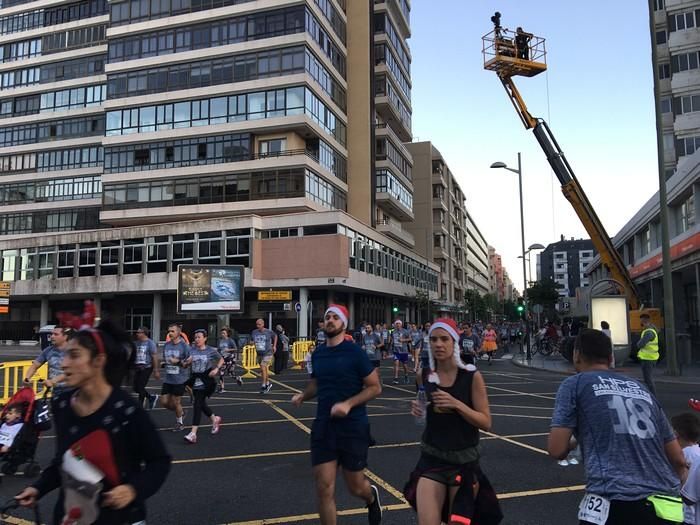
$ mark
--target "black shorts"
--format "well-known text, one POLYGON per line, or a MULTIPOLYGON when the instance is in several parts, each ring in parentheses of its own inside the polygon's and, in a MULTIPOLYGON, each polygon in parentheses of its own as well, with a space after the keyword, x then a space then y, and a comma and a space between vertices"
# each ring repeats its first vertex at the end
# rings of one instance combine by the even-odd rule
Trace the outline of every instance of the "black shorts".
POLYGON ((175 384, 163 383, 161 391, 161 395, 171 395, 180 397, 184 395, 185 391, 185 384, 175 384))
POLYGON ((312 466, 335 461, 345 470, 355 472, 363 470, 367 465, 368 448, 370 443, 369 423, 345 424, 339 425, 335 421, 314 421, 311 434, 311 458, 312 466))

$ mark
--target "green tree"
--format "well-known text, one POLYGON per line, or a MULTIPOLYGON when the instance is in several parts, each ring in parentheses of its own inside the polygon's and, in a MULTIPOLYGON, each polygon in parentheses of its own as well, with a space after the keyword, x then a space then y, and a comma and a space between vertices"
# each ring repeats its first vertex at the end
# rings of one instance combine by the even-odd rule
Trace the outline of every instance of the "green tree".
POLYGON ((545 279, 535 283, 533 286, 527 289, 527 293, 528 303, 531 305, 539 304, 548 309, 554 308, 559 296, 558 289, 555 282, 550 279, 545 279))

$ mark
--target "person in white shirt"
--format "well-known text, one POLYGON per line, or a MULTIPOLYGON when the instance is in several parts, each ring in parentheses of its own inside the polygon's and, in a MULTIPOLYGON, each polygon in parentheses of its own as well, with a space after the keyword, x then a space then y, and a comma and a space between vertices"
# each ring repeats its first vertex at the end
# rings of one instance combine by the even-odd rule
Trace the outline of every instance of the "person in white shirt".
MULTIPOLYGON (((611 332, 609 323, 606 321, 601 321, 601 330, 611 341, 612 339, 611 332)), ((612 359, 610 367, 612 369, 616 368, 615 367, 615 357, 614 350, 612 354, 612 359)))
POLYGON ((691 472, 688 478, 688 482, 682 487, 684 492, 687 486, 690 493, 697 493, 693 498, 689 498, 692 504, 688 504, 684 502, 683 510, 684 518, 684 524, 693 525, 700 523, 697 510, 698 504, 697 492, 700 490, 700 480, 697 479, 698 473, 697 469, 695 472, 696 479, 691 481, 693 474, 693 467, 700 466, 700 447, 698 443, 700 440, 700 417, 694 413, 687 412, 677 415, 671 418, 671 424, 677 436, 687 463, 691 467, 691 472))
POLYGON ((7 453, 12 445, 16 437, 19 433, 23 426, 22 415, 22 409, 18 406, 9 406, 5 415, 3 424, 0 427, 0 455, 7 453))

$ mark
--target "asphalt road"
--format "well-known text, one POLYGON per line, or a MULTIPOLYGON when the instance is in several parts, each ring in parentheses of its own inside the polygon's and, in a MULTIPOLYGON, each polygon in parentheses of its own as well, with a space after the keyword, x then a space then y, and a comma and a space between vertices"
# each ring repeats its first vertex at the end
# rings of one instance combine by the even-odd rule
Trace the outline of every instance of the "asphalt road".
MULTIPOLYGON (((268 395, 258 395, 259 381, 250 379, 241 387, 231 384, 227 392, 214 395, 210 404, 225 421, 221 433, 211 437, 208 427, 201 427, 199 444, 189 445, 183 439, 184 434, 170 431, 175 419, 170 413, 158 408, 151 413, 174 459, 171 474, 162 490, 148 502, 149 524, 222 524, 245 525, 318 523, 308 452, 308 433, 316 406, 312 402, 296 410, 290 403, 291 395, 305 385, 305 372, 287 371, 275 377, 273 390, 268 395)), ((499 494, 505 518, 503 523, 517 525, 575 524, 578 503, 583 494, 583 472, 581 466, 560 467, 545 454, 546 439, 556 390, 563 376, 514 366, 509 360, 496 360, 493 365, 479 364, 487 383, 494 424, 491 432, 482 434, 483 455, 482 466, 499 494)), ((390 361, 385 361, 382 370, 385 383, 383 394, 371 403, 369 408, 372 432, 378 443, 369 453, 369 475, 380 488, 385 525, 408 525, 416 523, 414 513, 401 498, 401 491, 418 458, 419 430, 408 411, 414 392, 412 385, 390 385, 390 361)), ((660 399, 670 416, 684 410, 687 398, 698 393, 695 385, 658 384, 660 399)), ((363 504, 350 496, 339 479, 337 497, 340 524, 366 524, 366 513, 363 504)), ((4 500, 24 487, 25 479, 5 477, 0 485, 0 495, 4 500)), ((52 452, 52 435, 48 432, 42 439, 37 458, 45 465, 52 452)), ((21 511, 10 523, 27 524, 31 516, 21 511)), ((42 503, 43 514, 47 518, 54 499, 48 496, 42 503)), ((150 386, 155 392, 160 386, 152 382, 150 386)))

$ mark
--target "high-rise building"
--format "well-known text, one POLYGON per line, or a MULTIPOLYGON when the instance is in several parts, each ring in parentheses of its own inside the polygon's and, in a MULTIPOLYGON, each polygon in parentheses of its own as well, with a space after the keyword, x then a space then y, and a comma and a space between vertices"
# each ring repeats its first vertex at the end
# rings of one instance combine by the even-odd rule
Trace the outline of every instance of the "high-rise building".
MULTIPOLYGON (((457 311, 464 302, 465 290, 475 290, 482 295, 489 292, 488 245, 468 210, 465 201, 465 195, 442 155, 430 141, 405 144, 413 159, 413 176, 415 221, 406 225, 403 231, 407 231, 410 239, 415 239, 416 251, 439 265, 441 273, 439 300, 439 307, 446 313, 457 311)), ((406 235, 401 231, 396 231, 397 236, 406 235)))
POLYGON ((568 240, 562 235, 559 242, 549 244, 544 250, 537 255, 537 280, 549 279, 554 281, 561 297, 575 297, 576 288, 589 286, 587 271, 596 254, 591 239, 576 239, 572 238, 568 240))
MULTIPOLYGON (((400 142, 411 140, 410 71, 410 7, 407 1, 283 0, 137 0, 5 1, 0 10, 0 69, 0 243, 2 280, 12 281, 11 328, 24 334, 33 326, 53 320, 55 311, 79 307, 82 298, 96 298, 105 313, 122 320, 129 330, 145 323, 161 334, 166 323, 177 319, 193 326, 217 322, 216 316, 179 318, 175 312, 176 269, 179 264, 241 264, 245 266, 245 314, 229 321, 247 330, 250 318, 263 315, 255 290, 288 289, 301 306, 299 331, 306 334, 307 316, 318 318, 329 299, 349 303, 353 320, 385 320, 396 303, 411 316, 405 298, 422 289, 436 296, 439 287, 436 267, 412 251, 411 239, 376 230, 377 223, 400 224, 413 218, 412 159, 400 142)), ((274 314, 294 332, 295 312, 274 314)))

